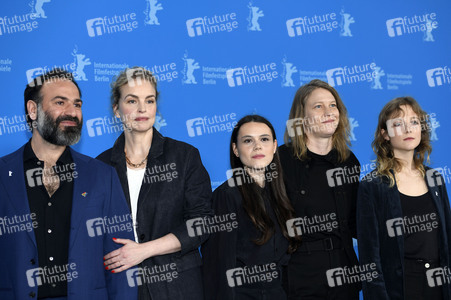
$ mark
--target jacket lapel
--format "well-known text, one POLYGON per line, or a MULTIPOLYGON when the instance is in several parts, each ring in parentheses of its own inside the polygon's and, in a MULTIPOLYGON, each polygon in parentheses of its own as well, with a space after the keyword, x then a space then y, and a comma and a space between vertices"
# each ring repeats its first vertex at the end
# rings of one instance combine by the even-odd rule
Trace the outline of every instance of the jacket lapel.
MULTIPOLYGON (((12 154, 11 160, 6 161, 5 169, 0 172, 0 181, 5 183, 5 188, 7 195, 8 200, 9 200, 16 211, 16 215, 30 215, 30 211, 28 199, 24 172, 23 159, 23 154, 24 146, 12 154)), ((27 232, 35 247, 37 247, 34 231, 34 229, 27 232)))
MULTIPOLYGON (((427 180, 427 174, 425 177, 425 181, 428 188, 428 191, 432 199, 439 217, 439 224, 446 224, 444 210, 442 205, 440 202, 440 195, 438 186, 434 183, 430 184, 429 180, 427 180)), ((446 230, 446 226, 440 226, 440 234, 441 236, 445 236, 447 235, 446 230)), ((433 170, 430 168, 426 168, 426 171, 431 170, 433 170)), ((439 172, 437 171, 432 171, 435 172, 439 172)))
POLYGON ((152 174, 150 174, 150 170, 156 166, 160 166, 162 163, 159 157, 163 154, 163 150, 164 138, 158 131, 153 128, 153 133, 152 142, 149 154, 145 172, 138 199, 137 211, 139 211, 145 201, 150 201, 152 195, 150 192, 154 185, 148 181, 152 174))
POLYGON ((129 190, 127 175, 127 170, 125 156, 124 152, 125 142, 125 137, 123 132, 118 138, 115 143, 112 149, 111 159, 112 165, 115 168, 122 186, 123 190, 128 206, 131 212, 131 204, 129 190))
POLYGON ((89 196, 93 193, 91 193, 94 181, 93 181, 89 166, 86 158, 82 156, 72 149, 71 148, 71 153, 73 160, 75 164, 75 169, 78 177, 74 178, 73 195, 72 201, 71 222, 71 229, 69 243, 69 249, 71 249, 74 244, 75 239, 79 231, 83 229, 79 226, 86 226, 85 222, 81 222, 84 215, 84 211, 86 207, 89 200, 89 196))
MULTIPOLYGON (((386 181, 384 186, 387 190, 388 195, 387 200, 388 207, 387 208, 388 215, 392 218, 403 218, 403 214, 401 204, 398 187, 397 188, 396 177, 395 180, 395 185, 390 189, 388 179, 384 178, 386 181)), ((397 235, 396 237, 398 246, 399 256, 401 260, 401 264, 404 265, 404 235, 397 235)), ((390 171, 394 177, 395 175, 394 171, 390 169, 390 171)), ((384 223, 383 226, 387 226, 384 223)))

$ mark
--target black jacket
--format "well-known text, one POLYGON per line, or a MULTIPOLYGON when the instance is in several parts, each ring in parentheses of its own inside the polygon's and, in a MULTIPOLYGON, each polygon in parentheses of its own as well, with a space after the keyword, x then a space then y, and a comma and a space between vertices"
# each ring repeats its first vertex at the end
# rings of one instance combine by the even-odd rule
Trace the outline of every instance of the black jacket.
MULTIPOLYGON (((404 235, 388 236, 387 220, 403 217, 401 203, 397 186, 389 188, 389 178, 379 176, 373 171, 361 181, 358 194, 357 213, 359 258, 361 264, 375 263, 378 277, 370 282, 363 282, 363 288, 364 298, 371 300, 399 300, 404 299, 404 283, 403 279, 404 261, 404 235)), ((450 267, 451 216, 449 202, 443 178, 438 172, 426 167, 426 183, 437 210, 439 219, 439 254, 441 268, 450 267), (437 177, 437 181, 433 181, 433 177, 437 177)), ((445 283, 443 291, 444 299, 450 299, 450 285, 445 283)))
MULTIPOLYGON (((350 262, 354 265, 358 264, 357 258, 354 250, 352 238, 356 236, 356 201, 358 189, 360 172, 360 163, 352 152, 345 162, 338 162, 338 152, 334 149, 327 155, 327 159, 337 168, 348 169, 356 169, 357 173, 353 174, 352 177, 347 177, 346 184, 338 184, 332 187, 334 195, 337 211, 338 225, 343 246, 350 262)), ((284 179, 286 183, 287 193, 294 207, 302 207, 303 197, 308 194, 309 188, 306 183, 309 175, 310 159, 302 160, 295 158, 292 151, 286 144, 279 147, 279 154, 284 174, 284 179)))
MULTIPOLYGON (((203 293, 201 274, 201 266, 202 262, 198 248, 208 238, 208 234, 191 237, 188 231, 186 221, 191 219, 212 215, 211 202, 211 187, 209 175, 202 164, 198 150, 191 145, 162 136, 157 130, 153 129, 153 136, 145 173, 138 200, 137 219, 137 235, 140 243, 148 242, 172 233, 177 237, 181 244, 181 251, 175 253, 153 257, 142 262, 142 268, 150 268, 175 263, 178 277, 170 282, 164 281, 146 284, 153 299, 202 299, 203 293)), ((125 155, 124 153, 125 137, 123 133, 116 141, 113 147, 100 154, 97 158, 102 161, 115 167, 120 179, 129 207, 130 201, 125 155)))
MULTIPOLYGON (((272 299, 284 299, 281 281, 281 266, 287 264, 289 257, 287 253, 289 242, 283 235, 278 223, 269 199, 270 195, 270 189, 267 184, 265 188, 261 190, 268 214, 275 225, 274 234, 264 245, 256 245, 253 241, 261 236, 261 232, 255 226, 243 206, 243 199, 237 186, 229 187, 227 180, 213 192, 213 205, 215 212, 215 216, 223 218, 235 214, 236 227, 228 227, 232 230, 220 230, 210 234, 210 239, 202 246, 204 290, 206 300, 221 300, 244 299, 272 299), (226 272, 231 269, 267 265, 272 263, 276 265, 278 274, 275 278, 269 276, 269 281, 256 281, 257 286, 249 287, 249 283, 241 283, 244 285, 231 287, 229 281, 233 279, 227 277, 226 272)), ((231 218, 219 224, 233 225, 231 218)), ((268 271, 263 273, 257 273, 260 279, 263 274, 267 275, 268 271)))

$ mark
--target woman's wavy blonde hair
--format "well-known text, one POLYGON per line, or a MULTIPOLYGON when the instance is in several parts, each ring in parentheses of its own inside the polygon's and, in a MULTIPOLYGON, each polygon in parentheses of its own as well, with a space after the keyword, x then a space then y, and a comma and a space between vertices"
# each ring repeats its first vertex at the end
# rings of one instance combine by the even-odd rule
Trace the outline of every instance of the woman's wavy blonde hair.
POLYGON ((402 116, 403 113, 402 106, 410 106, 420 120, 421 130, 421 141, 414 151, 414 164, 416 169, 421 172, 421 173, 424 178, 425 173, 423 162, 429 163, 429 159, 432 148, 430 144, 429 117, 426 112, 422 110, 420 106, 414 98, 406 96, 407 97, 399 97, 392 100, 385 105, 379 115, 377 128, 375 133, 375 137, 372 143, 372 148, 376 155, 376 171, 379 175, 388 177, 390 181, 390 187, 394 187, 395 181, 394 175, 390 171, 398 172, 402 169, 401 161, 395 157, 390 141, 386 140, 384 137, 388 132, 387 125, 387 121, 402 116))
MULTIPOLYGON (((339 122, 335 132, 332 137, 333 148, 334 148, 338 151, 339 161, 344 162, 349 156, 350 152, 349 148, 351 144, 350 141, 350 126, 346 108, 337 91, 327 83, 319 79, 315 79, 300 87, 297 91, 295 95, 289 115, 289 119, 304 118, 305 116, 305 105, 308 98, 314 90, 321 88, 325 89, 331 93, 335 99, 339 113, 339 122)), ((293 151, 294 156, 301 160, 307 159, 307 135, 305 134, 303 126, 299 126, 300 135, 296 129, 293 136, 289 135, 288 127, 286 128, 284 136, 285 144, 290 145, 293 151)))

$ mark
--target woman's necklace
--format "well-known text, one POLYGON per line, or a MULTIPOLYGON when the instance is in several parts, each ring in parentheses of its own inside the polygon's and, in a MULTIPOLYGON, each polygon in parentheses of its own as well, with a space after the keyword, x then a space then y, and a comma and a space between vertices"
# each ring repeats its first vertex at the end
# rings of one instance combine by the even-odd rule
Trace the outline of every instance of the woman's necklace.
POLYGON ((140 163, 136 164, 132 163, 128 157, 127 156, 126 150, 124 147, 124 150, 126 161, 129 165, 135 168, 138 168, 142 166, 146 161, 148 157, 148 154, 140 163))

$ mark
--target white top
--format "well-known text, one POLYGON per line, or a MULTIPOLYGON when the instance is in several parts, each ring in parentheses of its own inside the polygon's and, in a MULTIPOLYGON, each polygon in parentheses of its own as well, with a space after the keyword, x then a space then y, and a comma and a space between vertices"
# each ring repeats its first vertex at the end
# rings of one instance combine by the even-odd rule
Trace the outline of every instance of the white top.
POLYGON ((133 222, 135 241, 138 242, 138 238, 136 230, 137 226, 137 221, 136 223, 137 215, 137 211, 138 199, 140 190, 143 180, 145 172, 145 168, 141 169, 131 169, 127 167, 127 175, 129 190, 131 207, 133 222))

